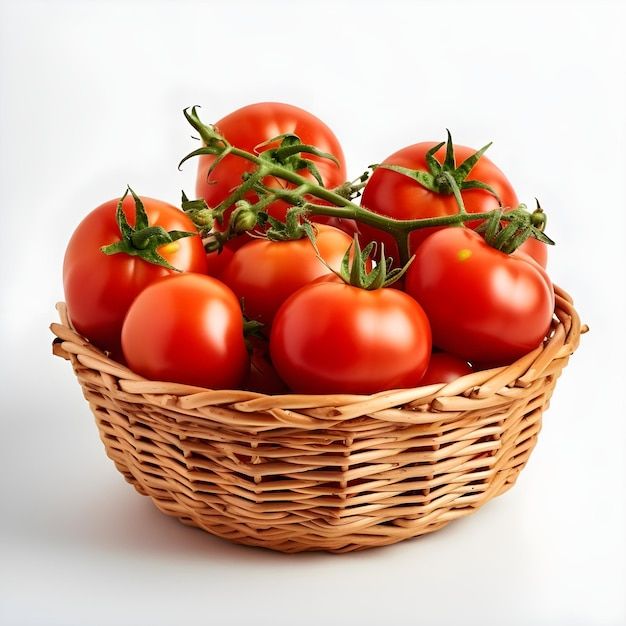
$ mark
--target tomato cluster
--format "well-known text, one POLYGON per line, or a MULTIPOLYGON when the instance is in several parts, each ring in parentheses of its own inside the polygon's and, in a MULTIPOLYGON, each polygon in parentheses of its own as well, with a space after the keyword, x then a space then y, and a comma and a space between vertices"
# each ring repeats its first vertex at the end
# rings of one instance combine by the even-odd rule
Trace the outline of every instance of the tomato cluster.
POLYGON ((453 144, 415 143, 393 154, 355 185, 346 182, 346 166, 339 140, 323 122, 300 108, 277 103, 262 103, 238 109, 212 127, 203 127, 197 183, 198 201, 184 201, 183 209, 127 191, 121 199, 106 202, 87 215, 75 231, 67 247, 63 276, 68 311, 74 327, 94 344, 144 377, 210 388, 239 388, 268 393, 323 393, 370 394, 392 389, 449 382, 476 369, 508 364, 540 345, 551 328, 555 293, 545 269, 547 237, 526 238, 537 231, 529 217, 519 212, 517 196, 507 178, 482 152, 453 144), (403 240, 397 235, 407 223, 412 227, 403 240), (360 208, 351 201, 362 192, 360 208))

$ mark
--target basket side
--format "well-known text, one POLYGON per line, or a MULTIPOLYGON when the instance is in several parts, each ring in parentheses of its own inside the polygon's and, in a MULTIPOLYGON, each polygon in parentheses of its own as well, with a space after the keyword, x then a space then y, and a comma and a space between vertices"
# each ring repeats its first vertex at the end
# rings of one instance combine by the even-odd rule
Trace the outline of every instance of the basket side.
POLYGON ((449 384, 388 392, 369 397, 341 396, 267 396, 238 390, 214 391, 146 380, 104 356, 75 334, 66 319, 54 332, 61 338, 57 351, 69 358, 96 420, 106 451, 121 473, 164 512, 226 539, 283 551, 322 550, 341 552, 388 544, 436 530, 452 520, 472 512, 513 485, 535 446, 543 417, 557 379, 577 345, 581 326, 569 299, 560 292, 554 329, 544 345, 509 367, 472 374, 449 384))

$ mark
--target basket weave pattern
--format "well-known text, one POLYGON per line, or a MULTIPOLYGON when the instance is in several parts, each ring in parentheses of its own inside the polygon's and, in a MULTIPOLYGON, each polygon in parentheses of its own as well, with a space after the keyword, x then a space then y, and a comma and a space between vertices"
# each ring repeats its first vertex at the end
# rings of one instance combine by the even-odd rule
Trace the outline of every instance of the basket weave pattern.
POLYGON ((510 366, 472 373, 449 383, 363 396, 344 395, 318 396, 291 395, 271 396, 241 390, 210 390, 178 384, 148 381, 107 357, 72 330, 63 304, 58 305, 62 324, 53 324, 55 353, 69 359, 93 413, 107 453, 121 473, 140 493, 150 496, 160 511, 231 541, 289 552, 316 550, 343 552, 388 544, 436 530, 455 518, 468 514, 512 486, 533 449, 555 382, 578 344, 582 326, 569 296, 557 288, 555 320, 545 343, 510 366))

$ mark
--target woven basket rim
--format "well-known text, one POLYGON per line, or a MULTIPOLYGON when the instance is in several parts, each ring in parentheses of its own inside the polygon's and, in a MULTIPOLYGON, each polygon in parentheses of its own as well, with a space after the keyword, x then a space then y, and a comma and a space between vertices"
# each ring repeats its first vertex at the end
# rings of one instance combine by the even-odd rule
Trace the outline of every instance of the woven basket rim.
POLYGON ((555 285, 555 314, 550 332, 542 344, 510 365, 470 373, 446 384, 441 383, 420 387, 384 391, 372 395, 332 394, 307 395, 291 394, 267 395, 259 392, 240 390, 215 390, 178 383, 148 380, 112 359, 75 331, 68 317, 66 305, 60 301, 56 306, 62 322, 49 325, 56 338, 53 343, 53 352, 77 365, 93 369, 109 375, 124 392, 149 394, 160 405, 175 403, 177 409, 192 411, 203 406, 227 405, 239 413, 269 413, 285 425, 322 428, 329 419, 336 423, 366 414, 379 414, 384 420, 418 424, 436 421, 448 421, 469 410, 492 406, 496 395, 504 402, 518 391, 530 388, 536 379, 552 367, 558 371, 578 346, 581 334, 589 329, 582 325, 570 295, 555 285))

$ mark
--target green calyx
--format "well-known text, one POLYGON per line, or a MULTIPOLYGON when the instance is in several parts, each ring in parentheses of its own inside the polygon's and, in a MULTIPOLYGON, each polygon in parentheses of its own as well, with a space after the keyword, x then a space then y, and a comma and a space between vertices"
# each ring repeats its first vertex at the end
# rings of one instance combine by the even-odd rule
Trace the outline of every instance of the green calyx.
POLYGON ((162 226, 150 226, 146 212, 141 200, 129 186, 117 204, 116 220, 121 233, 121 239, 111 244, 101 247, 101 251, 108 255, 122 253, 139 257, 149 263, 160 266, 173 271, 181 271, 174 267, 164 258, 160 255, 157 249, 162 246, 190 236, 196 235, 197 233, 177 230, 167 231, 162 226), (135 202, 135 227, 130 226, 122 207, 124 200, 130 192, 135 202))
POLYGON ((220 253, 229 239, 228 235, 219 231, 211 231, 203 241, 204 248, 207 253, 215 252, 220 253))
POLYGON ((421 170, 414 170, 396 165, 388 164, 381 164, 377 167, 391 170, 404 175, 414 180, 425 188, 433 192, 446 195, 455 194, 455 190, 481 189, 491 194, 502 204, 496 191, 489 184, 476 180, 467 179, 472 169, 492 144, 488 143, 457 166, 454 151, 454 147, 450 131, 447 129, 447 141, 436 144, 426 153, 427 171, 421 170), (436 152, 445 145, 446 151, 444 162, 440 163, 435 156, 436 152))
POLYGON ((235 207, 230 218, 229 225, 229 229, 238 234, 254 229, 262 218, 257 210, 247 200, 240 200, 235 203, 235 207))
POLYGON ((286 169, 292 172, 297 172, 303 170, 308 170, 320 186, 324 187, 324 182, 318 169, 314 162, 304 157, 303 154, 311 154, 332 161, 338 168, 340 164, 338 160, 334 155, 322 151, 312 145, 302 143, 300 137, 292 133, 286 133, 273 138, 256 146, 255 151, 261 148, 274 145, 276 142, 280 142, 278 147, 273 148, 269 147, 265 150, 260 151, 259 155, 262 160, 270 162, 286 169))
POLYGON ((213 155, 217 157, 211 166, 207 175, 210 175, 213 170, 219 163, 223 159, 232 151, 232 147, 226 139, 221 135, 216 127, 212 125, 203 123, 200 119, 197 113, 197 106, 184 109, 183 113, 186 119, 194 129, 198 132, 203 143, 202 147, 190 153, 183 158, 178 165, 180 170, 182 164, 192 157, 204 155, 213 155))
POLYGON ((346 284, 366 290, 374 290, 389 286, 402 277, 407 270, 413 260, 414 256, 401 268, 387 269, 392 266, 393 259, 385 257, 384 244, 380 243, 380 256, 374 268, 368 271, 368 261, 373 255, 375 248, 375 242, 368 244, 365 248, 361 249, 356 233, 352 244, 345 254, 342 260, 340 272, 335 272, 346 284), (352 259, 350 257, 353 250, 352 259))
POLYGON ((542 232, 546 222, 545 215, 537 201, 537 208, 533 213, 529 213, 525 205, 521 204, 514 210, 505 212, 501 209, 492 212, 482 225, 477 228, 476 232, 483 232, 485 240, 489 245, 507 254, 511 254, 529 238, 534 238, 548 245, 554 245, 554 241, 542 232))
POLYGON ((200 232, 205 231, 210 231, 214 222, 212 213, 204 199, 189 200, 184 191, 182 193, 181 208, 189 217, 200 232))
POLYGON ((265 237, 271 241, 289 241, 298 240, 307 237, 314 243, 316 235, 314 227, 306 218, 306 209, 299 207, 292 207, 287 211, 285 222, 282 222, 271 216, 266 214, 264 215, 265 221, 270 226, 265 233, 265 237))
POLYGON ((362 191, 370 177, 372 171, 375 166, 372 165, 359 177, 351 181, 347 181, 332 190, 334 193, 350 201, 354 200, 362 195, 362 191))

